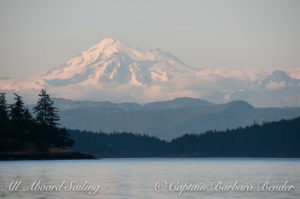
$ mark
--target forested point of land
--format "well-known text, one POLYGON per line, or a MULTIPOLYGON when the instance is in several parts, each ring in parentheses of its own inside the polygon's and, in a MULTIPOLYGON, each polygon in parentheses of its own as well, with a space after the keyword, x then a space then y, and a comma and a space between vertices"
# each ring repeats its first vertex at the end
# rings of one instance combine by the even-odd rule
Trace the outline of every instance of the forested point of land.
POLYGON ((66 129, 59 127, 59 117, 51 99, 46 90, 42 89, 39 95, 39 99, 34 109, 34 117, 26 106, 25 106, 21 96, 15 93, 14 96, 14 104, 7 104, 6 100, 5 93, 0 93, 0 159, 4 160, 17 159, 67 159, 88 158, 92 158, 92 156, 83 154, 79 152, 73 152, 65 149, 72 146, 74 142, 70 137, 66 129))

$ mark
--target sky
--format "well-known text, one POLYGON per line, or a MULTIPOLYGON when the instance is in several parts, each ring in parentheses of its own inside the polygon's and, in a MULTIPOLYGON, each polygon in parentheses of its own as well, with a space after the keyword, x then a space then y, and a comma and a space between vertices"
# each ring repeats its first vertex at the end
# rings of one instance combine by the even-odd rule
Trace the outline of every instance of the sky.
POLYGON ((138 47, 144 49, 158 47, 173 54, 189 65, 196 68, 275 68, 279 67, 283 68, 300 67, 300 1, 282 0, 237 0, 217 1, 211 0, 203 1, 195 0, 179 1, 173 0, 129 1, 98 0, 100 1, 56 0, 45 1, 35 0, 20 1, 10 0, 0 0, 0 77, 11 76, 21 76, 37 74, 61 64, 104 39, 110 37, 120 39, 134 44, 138 47))

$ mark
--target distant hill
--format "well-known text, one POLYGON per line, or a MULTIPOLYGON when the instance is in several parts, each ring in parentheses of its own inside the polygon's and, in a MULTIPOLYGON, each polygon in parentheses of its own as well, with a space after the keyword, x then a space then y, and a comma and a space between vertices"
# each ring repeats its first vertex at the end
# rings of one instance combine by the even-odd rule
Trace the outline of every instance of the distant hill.
POLYGON ((61 98, 53 98, 53 100, 58 109, 62 110, 63 111, 73 109, 97 108, 109 108, 120 109, 126 111, 149 110, 159 110, 176 108, 180 108, 191 107, 200 106, 211 105, 212 103, 205 100, 193 98, 185 97, 181 98, 177 98, 172 100, 154 102, 143 105, 136 103, 113 103, 109 101, 103 101, 99 102, 91 101, 77 101, 69 100, 61 98))
POLYGON ((181 108, 192 107, 209 105, 213 104, 205 100, 192 98, 185 97, 183 98, 177 98, 173 100, 166 101, 162 101, 149 103, 144 105, 144 110, 161 110, 168 109, 181 108))
POLYGON ((283 119, 289 119, 300 116, 300 108, 295 107, 283 108, 256 108, 244 101, 235 101, 224 104, 214 104, 200 99, 186 98, 178 98, 170 101, 155 102, 143 105, 132 103, 91 102, 87 101, 80 102, 68 101, 59 98, 59 103, 55 99, 55 104, 60 110, 61 124, 66 127, 73 129, 97 131, 101 130, 106 132, 123 131, 143 134, 144 133, 151 136, 156 136, 162 139, 169 140, 187 133, 202 132, 209 130, 223 130, 233 128, 242 127, 256 123, 275 121, 283 119))
POLYGON ((62 111, 70 110, 74 109, 78 109, 97 108, 103 108, 120 109, 126 111, 138 110, 142 110, 143 108, 143 106, 139 104, 135 103, 113 103, 109 101, 103 101, 99 102, 91 101, 77 101, 69 100, 61 98, 53 98, 53 100, 57 108, 62 111))

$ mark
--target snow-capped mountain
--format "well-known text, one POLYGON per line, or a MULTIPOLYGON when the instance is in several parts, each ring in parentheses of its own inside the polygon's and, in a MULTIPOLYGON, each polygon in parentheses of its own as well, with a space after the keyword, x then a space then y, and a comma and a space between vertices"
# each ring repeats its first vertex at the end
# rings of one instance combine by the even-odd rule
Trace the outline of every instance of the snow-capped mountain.
POLYGON ((236 90, 232 90, 231 92, 221 92, 217 94, 215 92, 213 98, 215 98, 218 96, 226 96, 226 101, 239 100, 245 100, 251 103, 261 107, 265 107, 274 106, 272 107, 281 106, 300 106, 300 80, 298 79, 291 78, 287 73, 282 70, 274 70, 270 75, 266 76, 263 80, 252 83, 252 88, 236 90))
MULTIPOLYGON (((1 80, 0 89, 17 91, 30 98, 42 88, 46 88, 50 93, 56 97, 75 99, 111 100, 116 101, 153 101, 161 94, 160 87, 163 84, 168 83, 177 79, 183 75, 191 75, 195 73, 194 69, 188 66, 171 54, 156 48, 145 50, 140 49, 133 45, 117 39, 108 38, 95 45, 64 63, 39 75, 22 78, 8 78, 1 80)), ((168 97, 161 95, 161 99, 168 99, 168 97)), ((177 94, 173 93, 170 97, 177 97, 177 94)))
POLYGON ((287 73, 281 70, 275 70, 275 71, 265 79, 261 82, 260 81, 260 86, 270 90, 275 90, 280 88, 289 87, 297 87, 299 83, 300 86, 300 80, 291 78, 287 73))
POLYGON ((300 106, 300 87, 299 80, 295 79, 299 76, 299 69, 271 71, 260 69, 233 69, 219 68, 211 69, 207 68, 195 69, 185 64, 173 55, 157 48, 144 50, 139 48, 132 44, 112 38, 108 38, 86 50, 62 64, 39 75, 20 78, 0 78, 0 91, 11 92, 17 92, 24 96, 25 100, 30 101, 35 100, 38 92, 41 88, 46 88, 51 96, 76 100, 93 100, 97 101, 108 100, 116 102, 129 101, 142 103, 161 100, 167 100, 182 97, 190 97, 207 99, 213 102, 220 103, 240 99, 245 100, 256 106, 286 106, 295 105, 300 106), (266 99, 269 101, 265 104, 266 99))
POLYGON ((103 83, 107 83, 128 84, 136 86, 150 85, 156 82, 164 82, 173 78, 178 74, 189 72, 191 72, 191 68, 182 63, 180 60, 168 53, 164 52, 158 48, 147 50, 142 50, 131 44, 126 43, 120 40, 109 38, 83 52, 79 55, 71 59, 65 63, 45 73, 41 76, 49 85, 56 86, 66 86, 71 84, 88 85, 97 85, 103 83))

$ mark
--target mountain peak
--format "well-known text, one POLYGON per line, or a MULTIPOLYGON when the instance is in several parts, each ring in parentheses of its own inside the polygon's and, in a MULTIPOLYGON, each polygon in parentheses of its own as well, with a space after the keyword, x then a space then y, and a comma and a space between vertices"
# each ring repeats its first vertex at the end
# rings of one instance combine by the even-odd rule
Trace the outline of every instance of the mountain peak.
POLYGON ((296 79, 291 78, 287 73, 281 70, 276 70, 274 71, 273 71, 271 75, 270 75, 260 83, 260 86, 269 90, 276 90, 285 88, 290 87, 290 88, 295 87, 299 87, 299 85, 300 81, 296 79))
POLYGON ((265 79, 261 82, 261 85, 265 86, 271 83, 272 82, 281 83, 281 82, 285 83, 289 83, 293 81, 293 79, 285 72, 281 70, 277 70, 273 71, 271 75, 270 75, 265 79))
POLYGON ((129 43, 125 42, 122 40, 114 38, 106 38, 104 39, 94 46, 104 46, 102 47, 106 46, 115 45, 121 44, 125 45, 129 45, 129 43))
POLYGON ((105 39, 104 39, 94 46, 103 47, 104 47, 112 45, 118 41, 120 41, 114 38, 107 38, 105 39))
POLYGON ((285 72, 281 70, 275 70, 270 77, 271 77, 273 81, 290 81, 292 78, 285 72))
POLYGON ((128 51, 128 49, 136 49, 138 48, 131 44, 118 39, 112 38, 107 38, 105 39, 104 39, 99 43, 93 46, 86 51, 85 54, 94 53, 100 54, 101 53, 106 55, 109 56, 114 53, 116 52, 123 51, 128 51))
POLYGON ((111 38, 106 38, 101 41, 100 43, 112 43, 118 40, 118 39, 110 37, 111 38))

